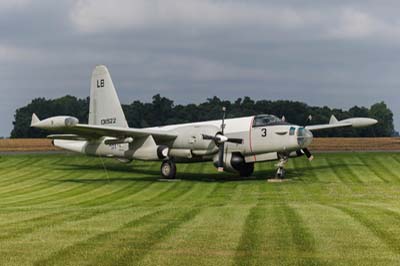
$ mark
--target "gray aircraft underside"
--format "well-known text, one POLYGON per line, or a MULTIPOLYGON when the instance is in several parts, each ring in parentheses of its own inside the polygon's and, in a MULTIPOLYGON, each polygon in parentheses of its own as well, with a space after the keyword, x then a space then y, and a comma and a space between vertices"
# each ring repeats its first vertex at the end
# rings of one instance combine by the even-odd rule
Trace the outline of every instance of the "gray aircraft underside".
POLYGON ((129 162, 134 159, 141 160, 162 160, 161 173, 163 177, 174 178, 176 171, 176 162, 188 162, 213 161, 220 171, 236 172, 243 176, 248 176, 252 174, 255 162, 279 160, 277 176, 284 177, 284 165, 290 157, 296 157, 305 154, 309 159, 313 158, 307 147, 312 143, 313 137, 312 131, 342 127, 366 127, 377 123, 376 119, 366 118, 352 118, 340 121, 333 116, 328 124, 321 125, 299 126, 288 123, 272 115, 260 115, 236 118, 172 125, 139 129, 135 128, 129 128, 109 72, 105 66, 100 65, 95 68, 92 75, 90 93, 89 124, 80 124, 77 118, 69 116, 58 116, 41 120, 33 113, 31 127, 62 132, 66 134, 49 135, 54 145, 60 148, 89 155, 116 158, 124 162, 129 162))

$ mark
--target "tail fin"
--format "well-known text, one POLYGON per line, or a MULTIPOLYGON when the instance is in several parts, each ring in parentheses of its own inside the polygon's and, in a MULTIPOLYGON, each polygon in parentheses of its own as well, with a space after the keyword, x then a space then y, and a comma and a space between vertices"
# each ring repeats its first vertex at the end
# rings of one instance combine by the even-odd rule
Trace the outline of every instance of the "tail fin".
POLYGON ((40 120, 34 112, 32 115, 31 124, 30 126, 32 127, 36 124, 40 122, 40 120))
POLYGON ((89 120, 89 124, 94 125, 102 125, 120 127, 128 127, 128 125, 124 114, 117 94, 110 75, 108 69, 102 65, 98 65, 94 70, 92 74, 90 94, 89 120))
POLYGON ((329 124, 337 124, 339 122, 335 116, 333 115, 332 114, 329 122, 329 124))

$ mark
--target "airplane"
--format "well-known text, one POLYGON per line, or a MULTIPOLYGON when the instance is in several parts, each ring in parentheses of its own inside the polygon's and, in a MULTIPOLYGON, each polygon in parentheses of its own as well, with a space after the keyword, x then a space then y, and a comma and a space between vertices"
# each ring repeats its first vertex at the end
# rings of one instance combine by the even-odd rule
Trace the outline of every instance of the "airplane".
POLYGON ((97 65, 92 73, 90 92, 89 117, 88 124, 81 124, 77 118, 70 116, 56 116, 41 120, 33 113, 31 127, 64 133, 47 136, 55 146, 63 149, 88 155, 115 158, 127 164, 133 160, 156 161, 161 161, 161 177, 168 179, 175 179, 177 170, 175 164, 196 162, 211 161, 220 172, 226 171, 236 173, 243 177, 248 177, 253 174, 255 162, 278 161, 276 178, 285 178, 285 166, 289 158, 299 157, 304 155, 311 161, 313 156, 307 147, 313 142, 313 131, 335 128, 348 127, 364 127, 376 124, 377 120, 363 117, 351 118, 339 121, 332 115, 329 124, 301 126, 289 123, 273 115, 266 114, 228 119, 225 119, 226 108, 222 108, 222 119, 218 120, 144 128, 130 128, 124 114, 115 88, 108 70, 105 65, 97 65))

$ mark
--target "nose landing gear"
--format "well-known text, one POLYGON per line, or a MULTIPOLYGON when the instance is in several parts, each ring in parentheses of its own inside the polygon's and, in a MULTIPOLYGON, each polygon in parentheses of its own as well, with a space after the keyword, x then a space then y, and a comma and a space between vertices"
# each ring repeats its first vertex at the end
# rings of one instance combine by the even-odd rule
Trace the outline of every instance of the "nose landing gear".
POLYGON ((286 174, 286 171, 284 167, 287 162, 289 157, 286 155, 279 155, 279 157, 280 159, 278 164, 275 165, 278 167, 275 177, 278 179, 282 179, 285 178, 286 174))

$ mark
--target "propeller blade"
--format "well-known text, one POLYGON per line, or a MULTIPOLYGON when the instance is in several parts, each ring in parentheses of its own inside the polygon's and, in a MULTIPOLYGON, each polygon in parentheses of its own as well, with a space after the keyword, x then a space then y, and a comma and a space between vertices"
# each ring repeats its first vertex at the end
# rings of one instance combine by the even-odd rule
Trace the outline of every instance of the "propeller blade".
POLYGON ((306 148, 302 149, 302 150, 308 159, 310 161, 311 161, 315 158, 314 157, 311 153, 307 148, 306 148))
POLYGON ((228 140, 226 141, 233 143, 239 144, 243 144, 243 139, 239 138, 228 138, 228 140))
POLYGON ((223 172, 224 168, 223 169, 224 151, 224 143, 221 143, 219 147, 218 158, 218 170, 219 172, 223 172))

